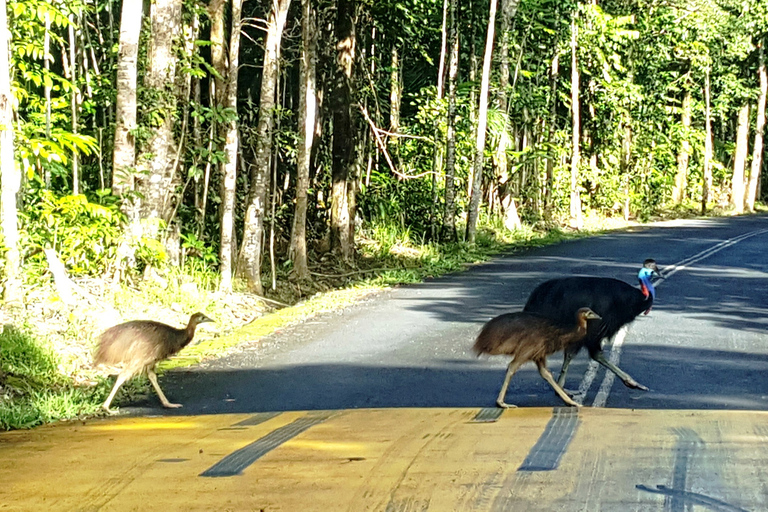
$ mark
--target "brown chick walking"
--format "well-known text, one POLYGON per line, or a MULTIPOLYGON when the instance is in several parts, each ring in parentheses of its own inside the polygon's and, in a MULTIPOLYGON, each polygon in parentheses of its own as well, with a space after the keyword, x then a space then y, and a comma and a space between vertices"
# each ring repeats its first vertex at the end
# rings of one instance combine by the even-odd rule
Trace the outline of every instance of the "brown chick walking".
POLYGON ((94 357, 94 363, 98 365, 117 366, 121 368, 111 392, 102 406, 106 411, 112 413, 109 407, 119 387, 128 379, 145 371, 165 408, 179 408, 183 405, 169 402, 158 384, 155 368, 157 363, 177 353, 191 342, 198 324, 213 321, 203 313, 197 312, 191 316, 186 327, 179 329, 159 322, 148 320, 136 320, 123 323, 110 328, 100 335, 98 347, 94 357))
POLYGON ((499 407, 506 408, 517 407, 514 405, 505 403, 504 399, 511 378, 521 365, 532 360, 537 366, 540 374, 566 403, 572 406, 580 406, 572 400, 555 380, 546 366, 546 357, 582 340, 587 335, 587 320, 601 318, 589 308, 580 308, 576 314, 576 326, 568 328, 559 327, 540 315, 524 312, 508 313, 495 317, 486 323, 477 338, 473 347, 476 354, 503 355, 511 355, 512 359, 508 366, 504 381, 496 402, 499 407))

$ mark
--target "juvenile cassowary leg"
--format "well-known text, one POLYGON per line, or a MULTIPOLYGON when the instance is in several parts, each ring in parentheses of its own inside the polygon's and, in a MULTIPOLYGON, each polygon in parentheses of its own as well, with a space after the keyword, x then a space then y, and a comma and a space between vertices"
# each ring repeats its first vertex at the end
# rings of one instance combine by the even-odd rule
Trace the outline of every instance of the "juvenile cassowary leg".
POLYGON ((563 400, 567 404, 576 407, 580 407, 580 404, 571 399, 561 386, 556 383, 551 373, 546 366, 546 362, 543 358, 535 361, 540 374, 544 380, 548 382, 555 391, 563 400))
POLYGON ((650 389, 640 384, 636 381, 628 374, 606 359, 601 349, 594 352, 590 351, 591 358, 611 371, 619 377, 627 387, 647 391, 650 389))
POLYGON ((115 414, 117 412, 110 409, 109 407, 120 386, 125 382, 130 375, 125 373, 120 373, 117 377, 112 389, 108 397, 102 406, 105 411, 111 414, 115 414))
POLYGON ((156 374, 153 368, 147 368, 147 375, 149 379, 156 391, 161 401, 163 406, 167 408, 181 408, 183 404, 170 403, 162 391, 158 383, 156 374))
POLYGON ((562 388, 564 386, 567 372, 569 366, 572 360, 579 350, 579 348, 573 349, 566 348, 564 352, 564 358, 560 373, 557 380, 557 384, 562 388))
POLYGON ((503 384, 496 401, 498 407, 505 408, 516 408, 517 406, 513 404, 507 404, 504 400, 508 387, 511 378, 514 374, 519 368, 522 364, 522 362, 518 362, 514 360, 509 363, 503 384))

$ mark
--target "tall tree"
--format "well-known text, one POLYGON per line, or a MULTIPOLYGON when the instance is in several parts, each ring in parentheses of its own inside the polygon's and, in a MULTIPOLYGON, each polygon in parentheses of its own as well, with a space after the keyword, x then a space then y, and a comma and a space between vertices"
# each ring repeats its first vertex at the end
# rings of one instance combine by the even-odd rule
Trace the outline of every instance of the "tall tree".
POLYGON ((473 175, 472 190, 468 214, 466 238, 469 243, 475 243, 477 222, 482 194, 482 176, 483 172, 488 108, 488 97, 494 38, 495 18, 497 6, 497 0, 490 0, 490 8, 485 49, 481 82, 481 87, 478 112, 475 151, 473 167, 473 175))
MULTIPOLYGON (((236 117, 230 117, 225 126, 225 143, 224 152, 227 160, 222 165, 222 172, 220 218, 220 277, 219 290, 225 292, 232 291, 232 266, 234 243, 234 216, 236 197, 237 164, 239 143, 238 124, 236 117)), ((238 85, 242 0, 232 0, 231 25, 228 66, 226 74, 226 83, 224 99, 224 107, 237 112, 237 91, 238 85)))
POLYGON ((689 158, 691 152, 689 136, 691 121, 691 113, 692 97, 690 89, 686 88, 683 98, 681 113, 681 135, 682 139, 677 161, 677 170, 672 195, 672 199, 673 203, 678 204, 682 203, 686 196, 689 158))
POLYGON ((178 92, 175 87, 177 58, 175 50, 180 41, 182 0, 156 0, 151 3, 151 33, 148 45, 148 58, 147 69, 144 79, 144 86, 157 95, 157 104, 154 110, 157 120, 149 138, 140 150, 140 154, 137 161, 142 172, 139 176, 137 189, 141 196, 141 213, 143 218, 154 218, 166 220, 171 209, 169 203, 166 199, 173 186, 175 158, 177 143, 174 135, 178 92))
POLYGON ((749 183, 746 198, 746 207, 749 212, 753 211, 761 176, 762 160, 764 147, 763 138, 766 122, 766 104, 768 93, 768 75, 766 68, 764 47, 768 37, 764 36, 762 41, 759 42, 758 54, 759 64, 758 71, 760 87, 760 91, 757 104, 756 127, 753 147, 752 160, 749 178, 749 183))
POLYGON ((707 206, 713 186, 713 180, 712 167, 713 153, 711 113, 711 97, 710 68, 708 64, 705 71, 704 98, 705 96, 705 142, 703 172, 702 195, 702 200, 701 209, 703 215, 707 210, 707 206))
POLYGON ((282 37, 291 0, 274 0, 268 20, 263 67, 255 156, 250 178, 250 193, 245 214, 243 238, 238 255, 237 274, 245 279, 248 290, 259 295, 263 289, 261 281, 261 265, 263 250, 264 219, 266 208, 267 191, 270 178, 270 158, 272 151, 277 82, 279 77, 279 60, 282 37))
POLYGON ((745 168, 748 151, 749 117, 749 104, 745 103, 739 110, 738 119, 737 135, 731 188, 731 199, 730 204, 736 214, 744 212, 745 196, 745 168))
POLYGON ((499 55, 500 64, 499 75, 499 91, 498 95, 499 109, 503 114, 505 123, 502 135, 497 150, 498 158, 499 184, 501 195, 500 199, 504 212, 504 224, 510 231, 522 227, 515 202, 509 170, 509 163, 506 151, 511 139, 507 135, 509 128, 508 90, 509 86, 509 35, 511 23, 517 11, 519 0, 501 0, 501 13, 499 55))
POLYGON ((574 11, 571 26, 571 63, 572 67, 571 74, 572 130, 572 146, 571 163, 570 186, 570 220, 572 227, 581 228, 583 223, 581 208, 581 202, 579 190, 580 144, 580 106, 579 102, 580 82, 580 75, 578 67, 578 38, 577 11, 574 11))
MULTIPOLYGON (((113 158, 112 193, 116 196, 123 197, 125 192, 133 189, 133 173, 135 166, 135 137, 137 104, 136 103, 137 76, 139 41, 141 26, 143 1, 139 0, 124 0, 122 4, 120 30, 120 37, 117 64, 115 132, 113 158)), ((128 203, 124 202, 124 210, 128 203)))
POLYGON ((457 16, 458 0, 449 0, 450 4, 448 46, 449 44, 449 64, 448 69, 447 92, 448 103, 446 121, 446 152, 445 175, 445 190, 444 207, 441 238, 446 241, 456 241, 455 214, 456 210, 455 197, 456 190, 455 177, 456 149, 456 96, 459 62, 459 34, 457 16))
POLYGON ((2 278, 4 282, 3 299, 7 304, 21 300, 22 296, 17 204, 17 195, 20 189, 21 173, 16 164, 14 150, 13 98, 11 90, 9 52, 9 35, 6 4, 6 0, 0 0, 0 180, 0 225, 3 245, 6 251, 4 257, 2 278))
POLYGON ((309 277, 307 257, 306 224, 308 204, 308 192, 310 177, 311 158, 314 139, 317 103, 316 78, 316 57, 317 35, 315 16, 315 11, 312 6, 311 0, 302 0, 302 47, 300 65, 299 127, 300 133, 297 160, 297 175, 295 207, 291 238, 290 252, 289 257, 293 263, 293 272, 296 278, 305 279, 309 277))
POLYGON ((355 142, 352 112, 352 81, 355 56, 356 36, 353 18, 355 3, 351 0, 338 0, 335 29, 336 49, 336 67, 334 88, 331 94, 331 109, 333 113, 332 174, 331 209, 331 248, 338 250, 345 261, 351 262, 354 255, 354 219, 349 202, 350 194, 354 194, 355 156, 354 157, 355 142))

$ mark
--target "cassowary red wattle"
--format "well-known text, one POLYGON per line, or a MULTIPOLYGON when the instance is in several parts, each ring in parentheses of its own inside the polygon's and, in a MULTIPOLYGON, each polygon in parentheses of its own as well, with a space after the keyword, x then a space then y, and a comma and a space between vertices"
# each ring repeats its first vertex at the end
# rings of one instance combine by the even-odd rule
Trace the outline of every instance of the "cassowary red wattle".
POLYGON ((504 401, 510 379, 521 365, 532 360, 537 366, 540 374, 566 403, 573 406, 578 406, 553 379, 552 375, 546 367, 546 357, 558 351, 566 349, 573 344, 579 344, 586 334, 588 320, 597 320, 601 318, 588 308, 580 308, 575 315, 576 325, 572 327, 562 327, 555 325, 549 320, 537 314, 524 312, 508 313, 493 318, 484 325, 475 342, 473 349, 477 355, 483 354, 512 356, 504 381, 496 402, 499 407, 507 408, 514 407, 504 401))
POLYGON ((652 280, 654 274, 662 277, 654 260, 647 259, 638 273, 639 289, 623 281, 611 278, 578 276, 558 278, 547 281, 536 287, 527 300, 524 311, 538 314, 559 325, 572 325, 575 312, 581 307, 588 307, 602 318, 599 322, 591 322, 587 330, 587 334, 580 343, 571 345, 565 350, 563 366, 557 382, 560 386, 564 385, 567 369, 572 359, 582 347, 587 347, 590 357, 616 374, 628 387, 645 390, 649 389, 638 383, 628 374, 606 359, 602 351, 602 340, 611 338, 625 325, 629 324, 639 315, 650 311, 655 298, 655 290, 652 280))

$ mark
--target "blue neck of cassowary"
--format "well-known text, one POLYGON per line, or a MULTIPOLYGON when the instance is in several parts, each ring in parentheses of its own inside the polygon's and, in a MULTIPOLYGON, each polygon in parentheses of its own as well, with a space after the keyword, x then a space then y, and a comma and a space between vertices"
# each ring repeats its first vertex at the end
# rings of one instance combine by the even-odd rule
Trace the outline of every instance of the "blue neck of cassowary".
POLYGON ((638 274, 638 279, 640 283, 641 289, 646 298, 651 300, 655 299, 655 289, 652 282, 653 270, 646 268, 642 268, 638 274))

